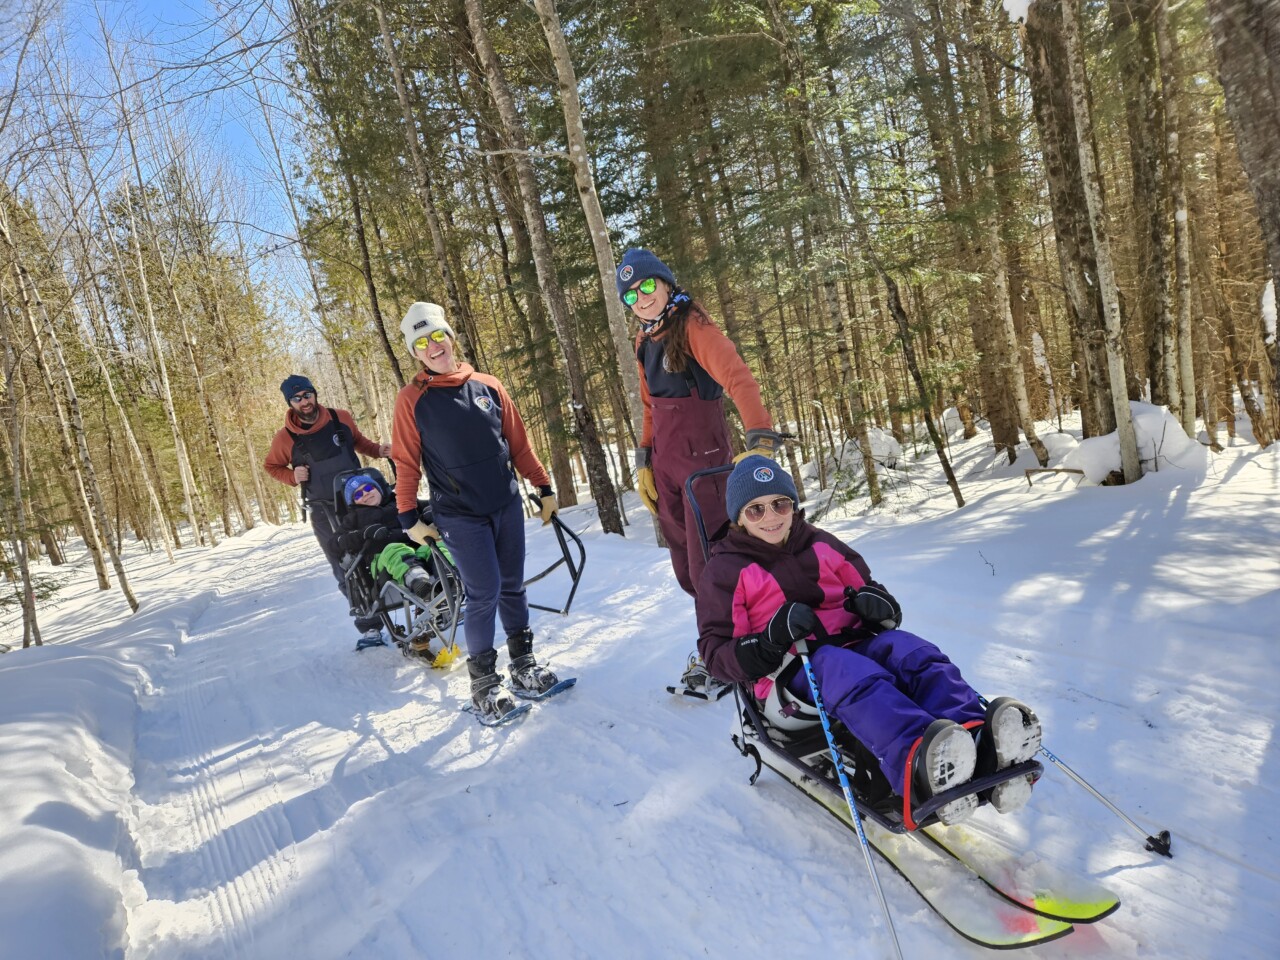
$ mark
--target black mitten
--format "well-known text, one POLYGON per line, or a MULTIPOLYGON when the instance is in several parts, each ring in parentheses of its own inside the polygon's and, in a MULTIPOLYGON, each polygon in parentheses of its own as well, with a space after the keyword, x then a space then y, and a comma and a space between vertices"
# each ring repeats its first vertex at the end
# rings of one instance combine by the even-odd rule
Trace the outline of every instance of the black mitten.
POLYGON ((374 545, 380 548, 391 541, 392 536, 385 525, 379 524, 375 524, 365 528, 363 536, 367 541, 371 541, 374 545))
POLYGON ((781 606, 761 633, 742 638, 737 643, 735 651, 739 663, 745 672, 754 679, 770 674, 781 665, 788 651, 795 642, 808 636, 818 629, 819 621, 813 609, 803 603, 787 602, 781 606))
POLYGON ((877 632, 898 627, 902 620, 902 611, 899 603, 891 594, 880 585, 873 582, 867 584, 860 588, 846 587, 844 605, 845 610, 856 614, 867 628, 877 632))

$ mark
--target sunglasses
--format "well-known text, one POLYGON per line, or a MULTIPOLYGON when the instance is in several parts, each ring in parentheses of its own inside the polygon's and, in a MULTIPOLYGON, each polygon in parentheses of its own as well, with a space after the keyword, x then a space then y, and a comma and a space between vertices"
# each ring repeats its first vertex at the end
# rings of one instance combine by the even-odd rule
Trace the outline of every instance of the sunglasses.
POLYGON ((300 391, 292 396, 290 399, 290 403, 294 403, 306 400, 314 399, 316 395, 313 391, 300 391))
POLYGON ((749 504, 742 509, 746 518, 753 522, 758 522, 764 518, 766 511, 766 507, 779 516, 784 517, 790 516, 794 508, 794 503, 790 497, 778 497, 766 504, 754 503, 749 504))
POLYGON ((431 343, 442 343, 448 338, 448 333, 442 329, 436 329, 425 335, 416 339, 413 345, 415 351, 428 349, 431 343))
POLYGON ((377 485, 371 482, 362 484, 356 488, 353 494, 353 499, 359 499, 364 497, 370 493, 378 490, 377 485))
POLYGON ((638 300, 640 292, 646 295, 655 293, 657 280, 653 277, 649 277, 640 281, 637 288, 628 289, 623 294, 622 298, 624 303, 628 306, 634 306, 638 300))

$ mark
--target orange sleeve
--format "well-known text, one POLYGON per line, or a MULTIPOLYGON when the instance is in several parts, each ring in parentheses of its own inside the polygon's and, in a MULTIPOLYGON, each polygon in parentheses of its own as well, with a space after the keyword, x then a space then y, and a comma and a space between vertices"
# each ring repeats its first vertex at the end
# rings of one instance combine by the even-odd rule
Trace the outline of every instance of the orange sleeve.
POLYGON ((772 429, 772 420, 762 401, 760 388, 747 364, 743 361, 734 344, 713 322, 690 322, 687 327, 689 347, 694 358, 724 389, 738 410, 746 430, 772 429))
POLYGON ((374 458, 380 457, 379 450, 380 444, 366 437, 358 428, 351 413, 347 410, 337 409, 336 412, 339 422, 348 427, 352 432, 356 451, 364 456, 374 458))
POLYGON ((396 467, 396 505, 398 513, 403 514, 417 510, 417 497, 421 471, 421 439, 415 419, 414 408, 421 391, 412 381, 398 393, 393 416, 392 439, 392 459, 396 467))
POLYGON ((297 486, 291 463, 293 440, 288 431, 282 428, 273 437, 269 450, 263 464, 264 469, 273 478, 282 483, 292 486, 297 486))

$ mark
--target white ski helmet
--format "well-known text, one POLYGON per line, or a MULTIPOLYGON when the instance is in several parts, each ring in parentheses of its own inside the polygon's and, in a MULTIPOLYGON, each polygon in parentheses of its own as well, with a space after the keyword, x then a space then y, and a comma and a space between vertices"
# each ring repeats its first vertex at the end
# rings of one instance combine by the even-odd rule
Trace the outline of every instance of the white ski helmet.
POLYGON ((444 309, 438 304, 427 302, 415 302, 410 307, 401 323, 400 328, 407 347, 412 355, 414 341, 439 329, 444 330, 451 339, 456 339, 456 334, 446 319, 444 309))
POLYGON ((778 682, 776 678, 782 675, 795 658, 795 654, 789 653, 774 675, 775 679, 760 706, 762 715, 771 725, 786 731, 801 731, 821 722, 820 718, 814 706, 796 697, 787 690, 785 684, 778 682))

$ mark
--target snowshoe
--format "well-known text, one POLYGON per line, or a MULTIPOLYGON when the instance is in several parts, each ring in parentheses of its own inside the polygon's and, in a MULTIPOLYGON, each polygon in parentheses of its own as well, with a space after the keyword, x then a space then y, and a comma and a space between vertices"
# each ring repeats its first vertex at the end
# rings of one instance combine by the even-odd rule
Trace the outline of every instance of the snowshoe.
POLYGON ((471 680, 471 703, 463 709, 474 713, 481 724, 491 726, 502 724, 531 709, 529 705, 517 703, 511 692, 504 686, 496 671, 497 650, 491 649, 466 660, 471 680))
POLYGON ((560 682, 555 673, 548 668, 537 664, 532 652, 513 660, 509 663, 510 689, 518 696, 528 699, 538 699, 544 696, 560 682))
POLYGON ((380 628, 372 628, 363 632, 356 642, 355 651, 360 652, 371 647, 388 646, 380 628))
POLYGON ((689 657, 688 664, 679 684, 666 686, 667 691, 672 694, 705 701, 717 701, 732 691, 734 685, 725 683, 710 675, 704 663, 695 651, 689 657))

